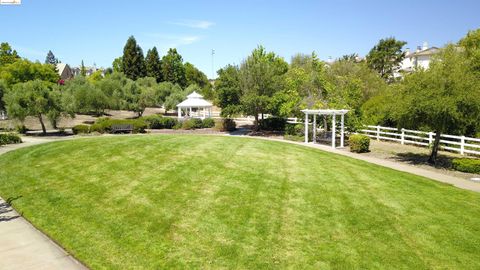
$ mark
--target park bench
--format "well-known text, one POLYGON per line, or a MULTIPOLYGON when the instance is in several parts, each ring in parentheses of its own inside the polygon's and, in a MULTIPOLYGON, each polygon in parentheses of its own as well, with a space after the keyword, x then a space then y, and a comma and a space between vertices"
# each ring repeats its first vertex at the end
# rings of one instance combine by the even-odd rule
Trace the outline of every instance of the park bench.
POLYGON ((132 133, 133 131, 133 125, 131 124, 115 124, 111 126, 111 132, 114 133, 120 133, 127 132, 132 133))

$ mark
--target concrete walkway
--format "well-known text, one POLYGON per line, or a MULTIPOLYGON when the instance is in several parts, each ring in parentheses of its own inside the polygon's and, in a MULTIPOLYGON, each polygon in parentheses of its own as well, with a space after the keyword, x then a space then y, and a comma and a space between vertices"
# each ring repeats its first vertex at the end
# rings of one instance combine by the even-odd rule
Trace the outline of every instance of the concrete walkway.
MULTIPOLYGON (((17 270, 29 269, 88 269, 77 261, 64 250, 45 235, 34 227, 26 220, 22 217, 4 200, 0 197, 0 269, 19 269, 17 270)), ((2 154, 16 149, 57 140, 59 139, 22 137, 24 142, 20 144, 10 145, 0 147, 0 154, 2 154)))

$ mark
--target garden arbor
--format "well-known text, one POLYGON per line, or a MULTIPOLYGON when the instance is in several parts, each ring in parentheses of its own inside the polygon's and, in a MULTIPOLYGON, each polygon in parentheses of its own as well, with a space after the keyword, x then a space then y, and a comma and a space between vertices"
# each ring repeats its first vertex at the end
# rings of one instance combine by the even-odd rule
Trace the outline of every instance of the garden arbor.
POLYGON ((194 91, 194 92, 188 95, 186 100, 183 101, 177 105, 178 111, 178 118, 182 118, 182 110, 185 110, 185 116, 192 117, 199 117, 203 119, 211 117, 212 111, 212 104, 204 99, 203 96, 194 91), (204 109, 201 115, 200 113, 200 109, 204 109))
POLYGON ((336 134, 336 116, 339 115, 341 116, 340 131, 341 135, 340 136, 340 147, 344 147, 344 115, 350 110, 340 109, 342 110, 328 109, 321 109, 317 110, 311 109, 306 109, 301 111, 305 114, 305 143, 308 143, 308 135, 309 115, 313 115, 313 126, 312 130, 313 134, 313 143, 315 143, 316 137, 316 115, 331 115, 332 117, 332 143, 331 141, 332 148, 336 148, 336 144, 335 140, 336 134))

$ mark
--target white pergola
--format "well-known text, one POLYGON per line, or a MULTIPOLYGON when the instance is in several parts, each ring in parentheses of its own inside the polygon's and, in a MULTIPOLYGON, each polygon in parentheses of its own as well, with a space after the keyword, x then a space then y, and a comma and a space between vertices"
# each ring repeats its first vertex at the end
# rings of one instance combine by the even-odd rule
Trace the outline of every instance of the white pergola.
POLYGON ((336 148, 336 144, 335 140, 336 134, 336 115, 341 115, 341 126, 340 130, 341 134, 340 139, 340 147, 344 147, 344 115, 350 110, 340 109, 342 110, 330 109, 321 109, 317 110, 311 109, 306 109, 301 111, 305 114, 305 143, 308 143, 308 135, 309 115, 313 115, 313 143, 315 143, 316 137, 316 115, 332 115, 332 148, 336 148))
POLYGON ((177 105, 178 114, 178 118, 182 118, 182 110, 186 110, 184 115, 188 115, 190 117, 199 117, 203 119, 211 117, 212 113, 212 104, 204 99, 203 96, 194 91, 194 92, 188 95, 186 100, 183 101, 177 105), (202 115, 201 116, 198 110, 203 109, 202 115), (193 108, 197 109, 197 111, 193 112, 193 108))

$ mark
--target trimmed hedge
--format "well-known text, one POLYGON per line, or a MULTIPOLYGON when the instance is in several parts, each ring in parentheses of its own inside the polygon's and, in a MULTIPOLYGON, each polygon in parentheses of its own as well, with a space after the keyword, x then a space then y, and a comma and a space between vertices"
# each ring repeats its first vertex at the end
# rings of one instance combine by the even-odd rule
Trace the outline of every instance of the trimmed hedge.
POLYGON ((304 136, 305 131, 305 127, 304 124, 298 123, 300 124, 291 124, 287 123, 285 127, 285 135, 293 135, 304 136))
POLYGON ((284 131, 287 123, 287 119, 278 117, 271 117, 261 120, 259 120, 260 127, 262 130, 271 131, 284 131))
POLYGON ((452 160, 452 168, 458 171, 460 171, 470 173, 480 173, 480 159, 466 158, 457 158, 452 160))
POLYGON ((90 126, 86 125, 77 125, 72 128, 73 135, 74 134, 86 134, 90 133, 90 126))
POLYGON ((223 132, 228 131, 232 131, 236 130, 236 124, 234 120, 230 118, 226 118, 218 120, 215 123, 215 128, 218 130, 223 132))
POLYGON ((188 130, 197 129, 203 128, 203 124, 202 119, 196 118, 190 118, 192 119, 188 119, 182 122, 182 129, 188 130))
POLYGON ((151 115, 149 116, 144 117, 140 118, 142 119, 146 122, 147 122, 149 128, 152 129, 171 129, 177 124, 178 120, 174 118, 168 117, 164 117, 160 115, 151 115))
POLYGON ((13 144, 21 143, 22 141, 20 137, 18 135, 9 133, 3 133, 1 134, 0 135, 0 145, 13 144))
POLYGON ((146 128, 148 127, 148 126, 147 122, 142 119, 124 119, 126 120, 120 119, 100 118, 90 127, 90 131, 92 132, 107 133, 111 133, 111 129, 112 125, 131 124, 133 127, 133 133, 144 133, 146 128))
POLYGON ((360 153, 369 152, 370 138, 367 136, 360 134, 352 134, 349 139, 350 151, 353 152, 360 153))
POLYGON ((205 118, 207 119, 204 119, 202 124, 203 126, 203 128, 213 128, 215 126, 215 122, 214 119, 210 118, 205 118))

